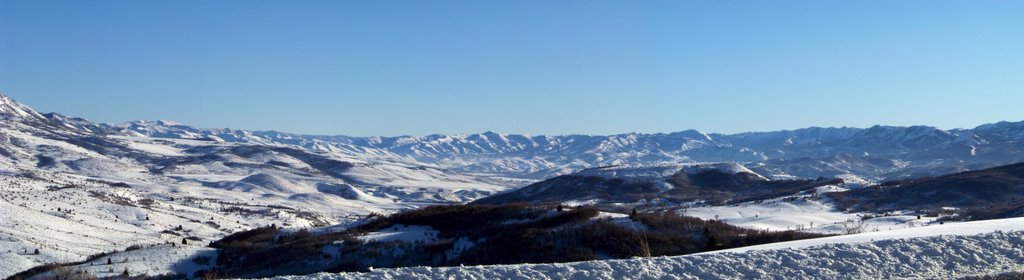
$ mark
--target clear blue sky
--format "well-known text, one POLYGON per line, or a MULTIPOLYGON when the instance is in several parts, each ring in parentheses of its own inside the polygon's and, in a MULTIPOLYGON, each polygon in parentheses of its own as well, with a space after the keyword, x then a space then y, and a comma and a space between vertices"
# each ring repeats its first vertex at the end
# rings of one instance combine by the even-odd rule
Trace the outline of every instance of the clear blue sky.
POLYGON ((120 122, 139 119, 168 119, 202 127, 225 127, 315 134, 374 135, 497 132, 541 134, 667 132, 690 129, 725 133, 799 128, 810 126, 931 125, 943 128, 966 127, 1003 120, 1024 121, 1024 1, 468 1, 88 1, 0 0, 0 91, 41 111, 56 112, 103 122, 120 122))

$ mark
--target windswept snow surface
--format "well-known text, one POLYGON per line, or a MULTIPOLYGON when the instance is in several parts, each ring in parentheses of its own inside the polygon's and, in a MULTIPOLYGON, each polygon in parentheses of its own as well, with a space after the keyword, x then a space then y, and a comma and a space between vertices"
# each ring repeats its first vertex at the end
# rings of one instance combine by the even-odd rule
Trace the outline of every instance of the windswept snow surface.
POLYGON ((689 207, 676 211, 681 215, 718 220, 729 224, 752 229, 777 231, 790 230, 832 234, 847 233, 843 223, 849 222, 853 224, 863 219, 863 231, 884 231, 937 224, 937 217, 926 217, 912 211, 896 211, 882 215, 867 213, 858 213, 839 211, 830 199, 820 195, 829 192, 846 191, 845 187, 829 185, 820 187, 811 192, 759 201, 746 202, 737 204, 720 206, 689 207), (865 218, 865 215, 878 216, 865 218))
POLYGON ((358 238, 364 241, 372 241, 383 242, 398 241, 409 242, 424 241, 438 237, 439 232, 429 226, 403 225, 396 225, 377 232, 372 232, 358 238))
MULTIPOLYGON (((828 244, 844 243, 848 244, 863 243, 884 240, 931 237, 936 236, 964 236, 984 234, 998 231, 1015 232, 1019 237, 1024 228, 1024 218, 1003 219, 956 223, 908 228, 848 235, 775 243, 724 250, 719 252, 745 252, 761 250, 793 249, 804 248, 828 244)), ((1024 250, 1024 242, 1018 242, 1015 247, 1019 250, 1024 250)))
POLYGON ((756 176, 761 179, 768 180, 768 179, 761 175, 739 164, 735 163, 731 163, 727 162, 727 163, 696 164, 685 167, 685 171, 689 174, 694 174, 708 171, 712 170, 716 170, 723 173, 730 174, 748 173, 756 176))
POLYGON ((745 203, 737 205, 702 207, 694 207, 678 211, 683 215, 707 219, 719 220, 726 223, 742 227, 761 230, 771 230, 776 231, 802 229, 812 229, 816 227, 854 219, 861 219, 855 214, 850 214, 836 211, 832 205, 817 200, 799 200, 791 201, 780 200, 761 203, 745 203))
MULTIPOLYGON (((179 274, 191 276, 198 270, 212 268, 216 259, 216 249, 194 245, 173 245, 161 244, 136 250, 117 253, 79 265, 68 267, 70 271, 83 271, 95 276, 103 278, 110 277, 117 277, 127 270, 130 275, 136 276, 140 275, 155 276, 174 274, 179 274), (112 264, 106 264, 109 258, 112 264)), ((45 279, 55 276, 51 273, 45 273, 33 279, 45 279)))
POLYGON ((709 279, 940 279, 993 274, 1024 270, 1024 217, 926 227, 789 242, 695 255, 568 263, 564 264, 538 264, 432 268, 422 267, 376 270, 366 273, 320 274, 280 277, 274 279, 709 279))

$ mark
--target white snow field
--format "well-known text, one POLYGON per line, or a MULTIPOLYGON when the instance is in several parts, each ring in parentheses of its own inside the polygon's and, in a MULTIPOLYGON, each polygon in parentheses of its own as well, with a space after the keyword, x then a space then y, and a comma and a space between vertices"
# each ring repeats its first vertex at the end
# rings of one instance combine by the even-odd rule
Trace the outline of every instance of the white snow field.
POLYGON ((839 210, 829 198, 821 195, 828 192, 846 191, 846 187, 829 185, 816 188, 815 190, 793 195, 758 201, 719 206, 686 207, 676 212, 682 215, 717 220, 738 226, 752 229, 778 231, 787 230, 798 230, 808 232, 835 234, 848 233, 843 223, 863 220, 862 232, 884 231, 937 224, 938 217, 920 216, 912 211, 900 211, 881 214, 846 212, 839 210), (877 216, 865 218, 865 215, 877 216))
POLYGON ((779 243, 700 254, 681 256, 581 262, 560 264, 536 264, 433 268, 427 267, 380 269, 365 273, 323 273, 304 276, 285 276, 272 279, 530 279, 943 279, 1024 271, 1024 218, 1005 219, 930 226, 779 243))
MULTIPOLYGON (((955 223, 937 225, 923 226, 886 231, 870 232, 813 239, 774 243, 723 250, 704 254, 727 252, 745 252, 761 250, 795 249, 812 247, 827 244, 835 244, 840 243, 847 244, 866 243, 883 240, 918 238, 937 236, 967 236, 985 234, 995 232, 1010 232, 1015 233, 1024 232, 1024 218, 1001 219, 955 223)), ((1024 243, 1016 243, 1017 249, 1024 250, 1024 243)))
POLYGON ((381 242, 398 241, 409 242, 424 241, 435 237, 440 233, 429 226, 420 226, 396 225, 377 232, 372 232, 358 238, 364 241, 376 241, 381 242))
MULTIPOLYGON (((134 276, 157 276, 178 273, 189 276, 193 275, 198 270, 211 268, 216 259, 216 249, 205 247, 201 245, 172 245, 163 244, 131 251, 121 252, 90 262, 75 266, 66 267, 67 271, 79 271, 86 272, 99 278, 114 277, 120 276, 125 271, 134 276), (107 264, 108 257, 112 264, 107 264)), ((32 279, 46 279, 54 275, 51 273, 44 273, 32 279)))

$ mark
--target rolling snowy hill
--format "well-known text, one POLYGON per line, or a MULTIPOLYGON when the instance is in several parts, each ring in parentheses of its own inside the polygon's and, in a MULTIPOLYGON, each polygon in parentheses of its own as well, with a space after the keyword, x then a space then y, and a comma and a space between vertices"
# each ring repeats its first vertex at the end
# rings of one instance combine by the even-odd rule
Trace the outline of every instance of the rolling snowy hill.
POLYGON ((628 205, 639 207, 673 206, 690 203, 704 203, 717 205, 785 196, 827 185, 843 184, 842 180, 803 180, 797 179, 771 180, 736 163, 709 163, 705 164, 603 167, 583 170, 579 172, 546 180, 521 188, 487 197, 473 202, 485 204, 522 203, 555 204, 561 203, 578 204, 574 201, 586 201, 590 204, 604 205, 609 204, 628 205))
POLYGON ((587 169, 573 174, 560 176, 477 200, 474 204, 526 203, 530 204, 591 205, 617 211, 637 210, 644 212, 675 211, 687 216, 718 220, 748 228, 778 231, 795 229, 807 232, 845 233, 852 222, 859 221, 860 231, 888 230, 941 223, 945 221, 980 220, 1024 216, 1024 200, 1020 195, 1024 180, 1024 163, 1014 164, 938 176, 892 181, 875 184, 853 177, 809 180, 803 179, 768 179, 736 163, 705 163, 687 165, 623 166, 587 169))
POLYGON ((204 244, 236 231, 272 224, 294 227, 310 227, 350 222, 371 213, 388 213, 429 204, 466 202, 515 186, 520 181, 459 174, 430 164, 353 156, 328 150, 317 150, 275 142, 232 142, 212 137, 187 137, 175 134, 173 138, 151 137, 56 114, 41 114, 0 94, 0 279, 41 264, 80 261, 91 255, 124 249, 132 245, 147 246, 180 242, 185 238, 204 244))

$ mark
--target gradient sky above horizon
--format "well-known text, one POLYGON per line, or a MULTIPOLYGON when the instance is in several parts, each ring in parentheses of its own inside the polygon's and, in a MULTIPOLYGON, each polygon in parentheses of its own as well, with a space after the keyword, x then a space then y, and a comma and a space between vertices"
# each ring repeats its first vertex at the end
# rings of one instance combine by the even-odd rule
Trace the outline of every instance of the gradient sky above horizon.
POLYGON ((540 134, 607 134, 631 132, 669 132, 689 129, 725 133, 790 129, 812 126, 930 125, 942 128, 970 127, 989 122, 1024 120, 1024 1, 374 1, 88 1, 0 0, 0 91, 42 112, 57 112, 103 122, 166 119, 196 126, 362 136, 497 132, 540 134))

